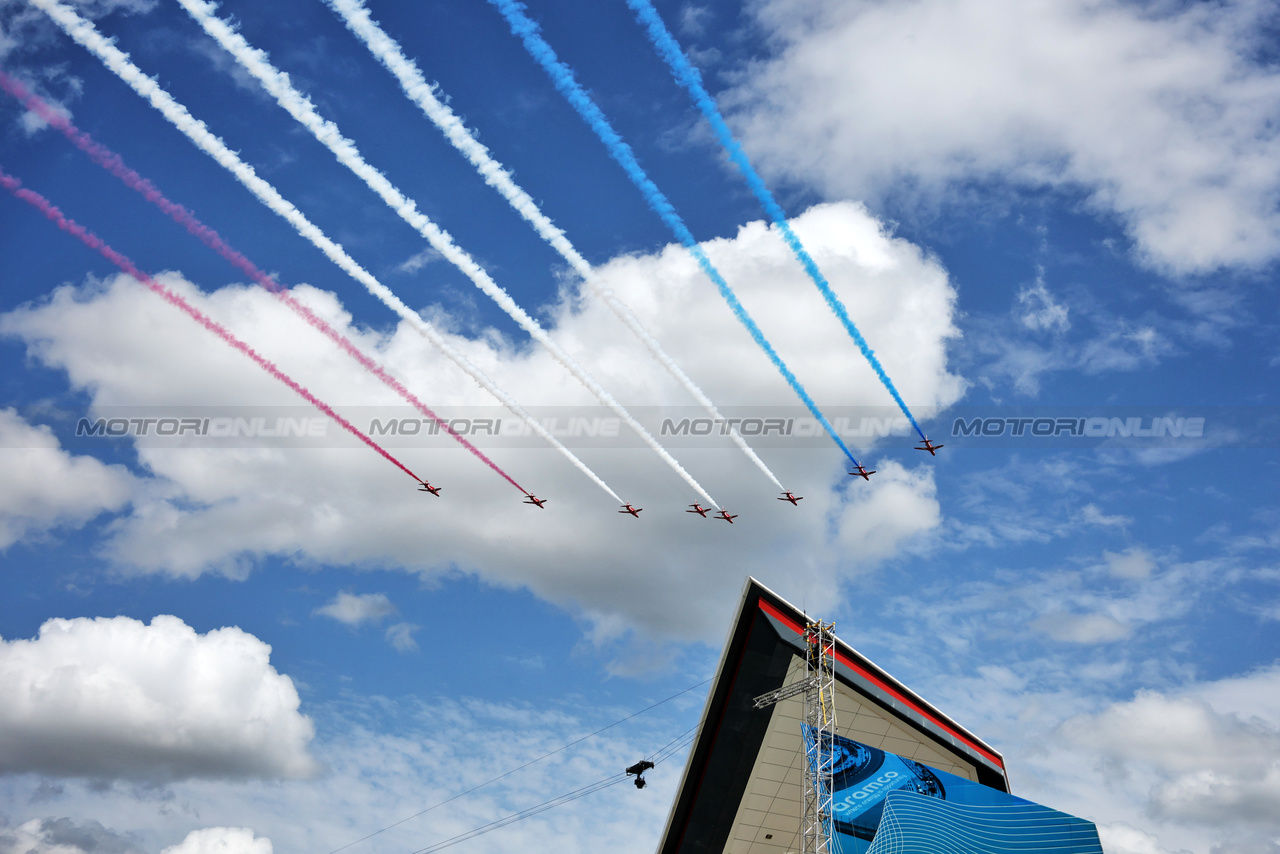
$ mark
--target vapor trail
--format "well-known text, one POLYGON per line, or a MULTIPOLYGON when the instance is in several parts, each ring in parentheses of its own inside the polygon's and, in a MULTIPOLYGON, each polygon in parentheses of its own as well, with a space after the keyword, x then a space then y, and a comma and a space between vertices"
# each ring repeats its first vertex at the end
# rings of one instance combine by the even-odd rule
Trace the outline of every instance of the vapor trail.
POLYGON ((119 156, 76 127, 18 81, 0 69, 0 86, 64 135, 98 164, 142 195, 234 266, 281 299, 289 307, 417 409, 519 490, 528 493, 501 468, 423 403, 405 387, 340 333, 244 256, 225 242, 215 230, 205 225, 184 207, 168 199, 149 181, 127 166, 119 156))
POLYGON ((878 377, 922 439, 926 436, 871 348, 849 315, 847 309, 792 229, 784 212, 753 167, 745 153, 725 122, 716 104, 702 84, 700 72, 691 64, 649 0, 627 0, 660 56, 667 62, 676 81, 688 91, 699 109, 712 126, 721 144, 781 233, 784 239, 871 366, 878 377))
POLYGON ((308 98, 292 86, 289 77, 271 64, 265 53, 253 47, 229 25, 212 14, 216 6, 205 0, 177 0, 191 16, 276 98, 279 104, 331 151, 339 161, 359 177, 407 223, 413 227, 444 257, 452 263, 497 304, 605 405, 617 415, 691 487, 709 503, 719 506, 701 486, 655 438, 575 360, 549 337, 538 322, 525 312, 483 269, 475 260, 455 243, 450 235, 418 210, 415 203, 398 190, 384 175, 366 162, 354 143, 342 135, 338 127, 318 114, 308 98))
MULTIPOLYGON (((346 25, 399 81, 405 93, 468 160, 490 186, 494 187, 509 203, 575 270, 595 295, 602 300, 713 419, 724 419, 713 402, 679 366, 625 304, 618 299, 563 233, 539 208, 531 196, 514 182, 509 171, 493 158, 462 121, 436 93, 436 87, 428 83, 415 63, 405 56, 399 44, 384 32, 373 19, 362 0, 324 0, 343 20, 346 25)), ((783 486, 734 428, 730 434, 740 449, 782 490, 783 486)))
POLYGON ((714 283, 739 320, 770 359, 793 390, 856 467, 857 460, 799 381, 777 353, 719 272, 712 263, 669 201, 643 170, 631 149, 609 123, 603 113, 576 80, 571 69, 561 61, 540 34, 538 25, 527 16, 517 0, 488 0, 504 14, 514 35, 520 38, 529 53, 545 70, 556 87, 594 131, 643 195, 647 203, 663 220, 695 258, 703 271, 714 283))
POLYGON ((32 4, 46 12, 69 36, 99 58, 105 66, 160 112, 174 126, 231 173, 265 205, 290 223, 296 231, 432 343, 483 388, 504 404, 536 433, 620 504, 620 499, 607 484, 552 435, 547 429, 455 348, 428 323, 360 265, 263 179, 153 80, 145 75, 110 41, 102 36, 92 24, 56 0, 29 0, 32 4))
POLYGON ((64 215, 43 196, 21 186, 21 182, 0 169, 0 183, 13 194, 39 210, 63 230, 81 240, 86 246, 97 251, 127 274, 187 314, 202 326, 245 355, 356 437, 418 482, 422 482, 420 478, 378 444, 295 381, 283 373, 276 365, 259 354, 225 328, 194 307, 179 295, 144 273, 127 257, 117 252, 94 234, 64 215))

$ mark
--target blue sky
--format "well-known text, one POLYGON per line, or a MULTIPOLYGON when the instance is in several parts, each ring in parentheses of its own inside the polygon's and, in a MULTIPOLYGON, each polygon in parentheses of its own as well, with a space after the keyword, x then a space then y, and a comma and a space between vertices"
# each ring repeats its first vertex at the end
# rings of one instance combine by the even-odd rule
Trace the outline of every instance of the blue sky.
MULTIPOLYGON (((524 487, 551 502, 540 512, 465 450, 440 437, 379 439, 443 496, 420 495, 403 473, 330 427, 322 441, 189 442, 75 436, 82 417, 319 417, 300 398, 12 196, 0 197, 0 579, 0 847, 44 853, 334 850, 709 678, 747 574, 827 620, 852 644, 1004 753, 1015 793, 1098 822, 1108 854, 1274 852, 1280 849, 1279 505, 1276 500, 1277 259, 1280 255, 1280 92, 1274 8, 1248 0, 1196 3, 762 1, 656 4, 800 235, 942 453, 922 460, 907 434, 846 437, 875 477, 851 484, 841 452, 826 439, 761 437, 754 449, 801 505, 781 504, 770 480, 726 440, 658 435, 699 486, 739 517, 732 527, 682 512, 698 495, 634 436, 564 443, 642 516, 637 520, 537 438, 469 436, 524 487), (954 437, 956 420, 1021 418, 1205 418, 1203 437, 954 437)), ((805 411, 702 274, 487 2, 370 3, 373 16, 677 363, 729 415, 805 419, 805 411)), ((303 128, 173 0, 93 0, 74 7, 353 258, 537 418, 611 418, 611 413, 303 128)), ((219 8, 348 138, 652 432, 701 411, 555 253, 462 158, 322 0, 227 1, 219 8)), ((833 418, 894 418, 892 401, 796 263, 623 2, 532 3, 529 9, 820 406, 833 418)), ((518 420, 26 0, 0 1, 0 64, 244 254, 434 409, 451 418, 518 420)), ((240 337, 358 426, 418 414, 280 303, 5 95, 0 104, 0 165, 240 337)), ((706 689, 696 688, 571 748, 345 851, 407 853, 603 778, 671 744, 696 723, 706 689)), ((616 786, 456 847, 477 853, 533 845, 643 852, 655 846, 684 758, 680 752, 652 772, 648 789, 616 786)))

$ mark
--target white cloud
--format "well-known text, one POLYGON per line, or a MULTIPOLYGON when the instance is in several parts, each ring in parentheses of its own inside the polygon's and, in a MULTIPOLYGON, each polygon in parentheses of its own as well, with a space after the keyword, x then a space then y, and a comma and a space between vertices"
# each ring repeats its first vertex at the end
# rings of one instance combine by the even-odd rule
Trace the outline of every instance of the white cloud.
POLYGON ((396 612, 396 608, 384 593, 376 593, 355 595, 344 591, 338 593, 334 600, 328 604, 317 609, 315 613, 330 617, 350 626, 356 626, 368 622, 377 622, 396 612))
POLYGON ((1085 644, 1095 644, 1125 639, 1131 635, 1132 629, 1107 614, 1077 614, 1054 612, 1042 616, 1035 621, 1033 625, 1055 640, 1085 644))
POLYGON ((429 246, 409 257, 396 268, 400 273, 414 273, 431 264, 443 260, 443 256, 432 247, 429 246))
POLYGON ((416 651, 419 647, 413 636, 421 627, 410 623, 402 622, 391 625, 387 628, 385 635, 389 643, 400 652, 407 652, 416 651))
POLYGON ((1081 509, 1080 516, 1081 520, 1087 524, 1102 527, 1115 527, 1122 528, 1132 523, 1132 518, 1117 514, 1107 515, 1096 504, 1088 503, 1081 509))
POLYGON ((1224 266, 1259 266, 1280 255, 1280 71, 1252 60, 1271 4, 1240 0, 1211 4, 1136 4, 1105 0, 918 0, 910 2, 767 0, 755 6, 758 19, 780 46, 775 56, 751 67, 726 102, 751 154, 772 177, 800 181, 831 198, 877 198, 908 187, 937 199, 971 181, 997 180, 1024 187, 1083 191, 1092 207, 1124 222, 1141 259, 1160 269, 1196 273, 1224 266))
POLYGON ((4 488, 0 490, 0 550, 28 536, 40 534, 58 526, 80 526, 104 512, 121 509, 130 499, 135 487, 134 479, 123 466, 103 464, 93 457, 72 455, 61 449, 59 441, 48 427, 30 425, 12 409, 0 409, 0 467, 4 472, 4 488))
POLYGON ((1056 301, 1045 285, 1042 272, 1034 284, 1021 289, 1017 296, 1017 304, 1018 318, 1025 328, 1035 331, 1050 331, 1060 333, 1068 331, 1071 326, 1068 307, 1056 301))
MULTIPOLYGON (((862 553, 844 548, 845 539, 867 539, 856 518, 831 528, 828 517, 844 512, 844 460, 833 444, 806 451, 759 449, 786 486, 807 498, 800 507, 779 506, 773 486, 733 448, 672 449, 688 470, 739 517, 733 527, 682 512, 697 496, 637 442, 580 453, 622 496, 645 509, 642 519, 619 518, 611 501, 550 449, 492 446, 478 442, 527 489, 552 499, 545 512, 524 507, 512 487, 447 440, 394 451, 418 472, 446 490, 440 498, 418 495, 405 475, 345 438, 329 448, 138 449, 139 461, 155 475, 154 489, 111 528, 110 553, 124 569, 189 577, 212 571, 242 578, 259 555, 283 555, 332 564, 403 567, 424 574, 464 571, 498 585, 518 585, 622 634, 636 628, 676 637, 717 637, 745 572, 755 572, 784 594, 845 577, 883 560, 939 519, 931 478, 887 465, 856 498, 860 514, 892 521, 892 547, 880 536, 862 553)), ((296 405, 301 402, 258 369, 127 280, 116 277, 106 287, 57 290, 48 301, 0 316, 0 330, 24 340, 33 357, 66 371, 72 385, 91 394, 94 407, 185 404, 296 405)), ((956 296, 940 266, 907 241, 893 238, 857 204, 815 206, 793 224, 851 310, 906 399, 918 409, 949 405, 964 385, 946 366, 956 296)), ((653 256, 627 256, 601 266, 600 274, 719 406, 799 406, 796 398, 683 249, 671 247, 653 256)), ((705 247, 812 395, 822 404, 892 406, 891 399, 774 230, 757 221, 705 247)), ((228 287, 206 295, 173 274, 164 279, 328 402, 402 406, 398 398, 262 290, 228 287)), ((695 405, 602 305, 568 295, 548 312, 556 339, 585 363, 617 398, 633 406, 695 405)), ((435 408, 494 405, 486 395, 406 326, 384 334, 355 326, 335 296, 304 285, 293 291, 435 408)), ((450 341, 526 405, 590 405, 596 402, 547 355, 485 330, 476 339, 453 334, 450 341)))
POLYGON ((1149 578, 1156 567, 1156 563, 1150 553, 1139 547, 1131 547, 1119 553, 1104 551, 1103 555, 1111 574, 1116 577, 1125 579, 1140 580, 1149 578))
MULTIPOLYGON (((330 617, 349 626, 356 627, 368 623, 377 623, 398 612, 385 594, 377 593, 355 595, 344 591, 337 594, 333 601, 317 609, 314 613, 330 617)), ((407 622, 400 622, 388 626, 385 631, 386 640, 399 652, 412 652, 419 648, 413 636, 421 627, 407 622)))
POLYGON ((38 773, 50 776, 161 781, 194 777, 221 778, 305 777, 318 771, 306 749, 314 731, 310 719, 298 713, 299 698, 292 681, 269 665, 270 646, 237 628, 223 628, 201 635, 173 616, 157 616, 149 625, 126 617, 55 619, 44 622, 36 639, 0 641, 0 773, 38 773))
POLYGON ((162 854, 273 854, 273 847, 269 838, 255 837, 254 830, 247 828, 219 827, 211 827, 191 831, 182 842, 163 849, 162 854))
POLYGON ((897 553, 903 542, 936 529, 941 521, 941 509, 937 500, 932 468, 922 467, 908 471, 895 462, 880 463, 876 475, 868 489, 861 489, 861 482, 853 483, 847 494, 850 498, 839 510, 836 518, 838 542, 846 550, 861 555, 868 565, 897 553))

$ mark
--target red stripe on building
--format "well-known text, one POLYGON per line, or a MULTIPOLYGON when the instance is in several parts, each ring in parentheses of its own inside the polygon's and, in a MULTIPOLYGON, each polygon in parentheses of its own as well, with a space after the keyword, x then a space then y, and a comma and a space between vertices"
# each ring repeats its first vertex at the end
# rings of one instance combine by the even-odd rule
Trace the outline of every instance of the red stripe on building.
MULTIPOLYGON (((851 660, 837 650, 836 657, 839 662, 883 692, 894 698, 936 726, 959 740, 1004 770, 1004 765, 1002 759, 944 720, 931 711, 922 707, 915 699, 909 697, 860 664, 851 660)), ((797 634, 803 634, 803 627, 763 598, 759 600, 759 608, 797 634)))

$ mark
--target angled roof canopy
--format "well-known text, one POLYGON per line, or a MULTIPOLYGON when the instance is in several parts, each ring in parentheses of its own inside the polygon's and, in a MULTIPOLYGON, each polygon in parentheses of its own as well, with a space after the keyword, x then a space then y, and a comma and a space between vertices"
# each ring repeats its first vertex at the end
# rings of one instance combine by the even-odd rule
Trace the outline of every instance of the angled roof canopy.
MULTIPOLYGON (((757 711, 751 701, 757 696, 802 678, 805 672, 803 634, 807 616, 754 579, 749 577, 703 713, 699 736, 692 749, 657 854, 781 854, 798 851, 804 756, 800 729, 804 700, 797 696, 757 711)), ((838 734, 1005 792, 1009 791, 1003 760, 998 752, 846 644, 836 640, 837 725, 838 734)))

